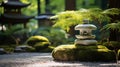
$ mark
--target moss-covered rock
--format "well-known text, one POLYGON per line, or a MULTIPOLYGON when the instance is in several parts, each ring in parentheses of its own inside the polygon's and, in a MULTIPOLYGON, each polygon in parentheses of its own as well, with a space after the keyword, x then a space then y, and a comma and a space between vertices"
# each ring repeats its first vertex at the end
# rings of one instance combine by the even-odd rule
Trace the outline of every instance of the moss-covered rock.
POLYGON ((26 43, 30 46, 36 50, 33 51, 38 51, 36 52, 41 51, 48 48, 49 45, 50 47, 50 42, 49 41, 46 37, 42 36, 37 36, 39 35, 35 36, 31 36, 30 39, 29 37, 26 43))
POLYGON ((35 51, 37 52, 41 52, 44 51, 42 52, 52 51, 52 49, 49 49, 50 44, 49 40, 45 37, 44 36, 40 36, 36 35, 38 36, 31 36, 27 41, 27 43, 28 45, 33 47, 34 49, 35 47, 35 51))
POLYGON ((78 45, 80 46, 72 45, 62 45, 57 47, 53 50, 52 55, 55 60, 70 61, 68 60, 74 61, 72 60, 77 61, 115 61, 115 56, 114 52, 108 49, 104 46, 100 45, 92 46, 84 46, 78 45))
POLYGON ((75 49, 75 46, 71 45, 62 45, 57 47, 52 51, 52 55, 55 60, 61 60, 65 61, 68 60, 66 61, 71 60, 75 60, 74 54, 75 52, 74 53, 75 49))
POLYGON ((46 48, 38 51, 41 52, 52 52, 55 47, 51 46, 49 46, 46 48))
POLYGON ((33 47, 37 50, 35 51, 38 51, 48 48, 48 46, 51 44, 48 42, 40 42, 36 43, 33 47))
POLYGON ((37 36, 39 35, 35 36, 31 36, 30 39, 29 37, 26 43, 31 46, 33 46, 37 43, 44 42, 49 42, 49 41, 46 37, 42 36, 37 36))

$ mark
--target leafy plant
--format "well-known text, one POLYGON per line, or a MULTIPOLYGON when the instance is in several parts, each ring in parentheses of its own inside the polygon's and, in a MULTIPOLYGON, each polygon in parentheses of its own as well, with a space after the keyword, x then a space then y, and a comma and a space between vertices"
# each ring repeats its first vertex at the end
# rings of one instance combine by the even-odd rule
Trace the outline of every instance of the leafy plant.
POLYGON ((3 31, 0 31, 0 43, 3 44, 14 44, 19 45, 20 42, 20 38, 22 34, 23 36, 26 32, 26 35, 28 35, 28 30, 26 29, 24 29, 19 25, 15 26, 12 26, 12 27, 8 29, 6 26, 7 29, 3 31), (20 33, 20 37, 19 35, 20 33))
POLYGON ((60 28, 64 29, 68 31, 70 28, 70 26, 83 23, 84 18, 85 19, 89 19, 88 20, 96 22, 100 24, 103 22, 110 22, 111 18, 110 19, 110 15, 116 15, 120 14, 120 10, 116 8, 114 8, 103 10, 99 8, 91 8, 89 9, 82 9, 75 11, 66 11, 59 13, 54 16, 51 17, 51 19, 54 19, 55 24, 52 26, 57 27, 62 27, 60 28))
POLYGON ((54 24, 54 26, 58 26, 66 30, 69 30, 69 27, 72 25, 74 25, 82 22, 83 17, 80 15, 75 11, 64 11, 66 12, 62 12, 52 17, 51 18, 51 19, 55 19, 56 22, 58 22, 54 24))
POLYGON ((104 26, 101 30, 118 30, 120 33, 120 21, 115 22, 117 23, 111 23, 104 26))
POLYGON ((116 56, 116 61, 118 64, 119 52, 120 46, 120 42, 114 41, 108 41, 110 42, 105 42, 103 45, 107 47, 108 49, 113 50, 116 56))
MULTIPOLYGON (((101 30, 116 30, 120 31, 120 21, 119 20, 115 20, 115 21, 112 22, 114 23, 110 23, 104 26, 103 27, 101 30)), ((120 9, 114 8, 110 9, 108 9, 103 12, 108 16, 117 15, 119 15, 120 13, 120 9)))
POLYGON ((43 27, 39 28, 38 29, 31 32, 32 35, 39 35, 47 37, 48 39, 51 43, 51 44, 57 46, 55 45, 63 44, 68 42, 67 37, 67 33, 63 30, 59 28, 43 27))

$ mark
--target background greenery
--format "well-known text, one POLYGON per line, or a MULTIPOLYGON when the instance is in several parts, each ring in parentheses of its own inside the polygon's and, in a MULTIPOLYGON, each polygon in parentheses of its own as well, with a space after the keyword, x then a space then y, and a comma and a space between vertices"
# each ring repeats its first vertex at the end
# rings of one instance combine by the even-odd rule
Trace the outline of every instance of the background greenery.
MULTIPOLYGON (((17 42, 17 37, 15 36, 21 37, 21 36, 29 38, 30 36, 37 35, 42 35, 48 38, 53 45, 57 45, 65 43, 71 42, 74 40, 72 39, 67 39, 66 35, 67 37, 67 35, 66 31, 62 30, 63 29, 54 28, 50 28, 38 27, 38 25, 37 20, 33 18, 34 19, 31 19, 27 25, 28 28, 24 29, 23 30, 23 26, 20 25, 20 24, 10 29, 9 30, 6 24, 6 28, 7 30, 3 32, 1 30, 0 32, 0 36, 3 37, 5 36, 7 38, 3 38, 6 40, 4 40, 7 45, 10 44, 11 44, 11 41, 13 41, 12 43, 14 44, 20 44, 22 43, 18 42, 19 40, 19 38, 17 42), (8 42, 6 39, 9 38, 8 40, 8 42), (20 32, 21 34, 21 35, 19 34, 20 32), (11 39, 13 40, 9 41, 11 39)), ((86 3, 85 0, 76 0, 76 7, 77 9, 75 10, 80 10, 82 8, 86 8, 101 7, 101 0, 86 0, 86 3)), ((29 6, 22 9, 22 13, 29 16, 37 16, 37 0, 21 0, 22 2, 27 4, 30 3, 32 3, 29 6)), ((65 10, 65 4, 64 0, 50 0, 49 8, 51 12, 51 13, 56 14, 60 12, 66 11, 65 10)), ((45 12, 45 0, 40 0, 41 2, 40 6, 41 8, 41 14, 44 14, 45 12)), ((120 27, 120 26, 118 26, 116 25, 119 25, 119 23, 117 24, 115 23, 114 22, 114 28, 112 25, 113 25, 113 24, 109 25, 104 27, 104 29, 111 29, 111 27, 113 27, 114 30, 116 26, 117 26, 118 27, 120 27)), ((102 10, 99 10, 98 13, 96 11, 94 15, 95 16, 100 19, 103 15, 100 15, 99 12, 100 11, 102 10)), ((82 22, 81 20, 80 18, 81 18, 80 16, 82 15, 80 15, 79 18, 74 18, 74 20, 70 20, 68 21, 73 21, 75 20, 79 22, 77 23, 82 22), (80 22, 79 20, 77 20, 75 19, 80 19, 80 22)), ((0 7, 0 16, 3 12, 3 9, 4 8, 0 7)), ((75 15, 78 16, 77 14, 70 15, 73 17, 75 17, 75 15)), ((73 12, 72 11, 70 12, 69 10, 68 14, 69 12, 69 16, 71 12, 73 13, 74 13, 74 10, 73 12)), ((64 25, 68 25, 70 24, 59 24, 63 26, 64 25)), ((23 42, 22 45, 25 42, 26 38, 25 40, 23 39, 22 38, 23 42)), ((3 42, 1 39, 0 43, 1 42, 0 44, 4 43, 3 42)), ((4 0, 0 0, 0 4, 2 1, 4 0)), ((75 23, 71 23, 70 25, 73 24, 75 23)), ((101 18, 104 19, 106 18, 101 18)), ((66 16, 65 14, 64 16, 66 16)))

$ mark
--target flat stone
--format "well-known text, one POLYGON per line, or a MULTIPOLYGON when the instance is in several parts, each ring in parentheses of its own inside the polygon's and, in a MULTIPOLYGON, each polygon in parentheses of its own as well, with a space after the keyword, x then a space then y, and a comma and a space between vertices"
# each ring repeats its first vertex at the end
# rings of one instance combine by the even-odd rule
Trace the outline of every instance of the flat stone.
POLYGON ((97 41, 95 40, 84 40, 76 39, 75 42, 75 44, 84 45, 96 45, 97 43, 97 41))
POLYGON ((15 47, 14 52, 28 52, 27 49, 29 48, 33 48, 31 46, 23 45, 19 46, 16 46, 16 49, 15 47))

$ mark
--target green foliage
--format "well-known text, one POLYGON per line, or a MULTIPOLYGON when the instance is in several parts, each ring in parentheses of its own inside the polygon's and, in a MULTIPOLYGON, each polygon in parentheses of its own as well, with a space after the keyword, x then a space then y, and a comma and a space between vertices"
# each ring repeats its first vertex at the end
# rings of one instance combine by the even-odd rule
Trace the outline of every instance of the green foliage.
POLYGON ((106 42, 102 44, 108 48, 108 49, 113 50, 120 49, 120 42, 114 41, 109 41, 111 42, 106 42))
MULTIPOLYGON (((50 0, 50 2, 51 3, 47 4, 48 5, 47 9, 49 9, 51 13, 57 14, 56 13, 66 10, 65 9, 65 0, 50 0)), ((31 15, 35 15, 33 16, 37 15, 37 0, 20 0, 24 3, 30 3, 32 4, 28 6, 28 7, 23 9, 22 11, 24 14, 31 15)), ((94 0, 87 1, 88 5, 86 6, 82 3, 84 3, 84 0, 76 0, 76 7, 77 9, 84 8, 96 7, 100 7, 97 5, 96 5, 94 0)), ((40 3, 41 13, 44 14, 45 13, 45 9, 46 5, 45 6, 45 0, 40 0, 41 4, 40 3)), ((99 0, 99 2, 100 2, 100 1, 99 0)))
POLYGON ((2 1, 4 0, 0 0, 0 4, 2 1))
POLYGON ((22 2, 27 4, 31 2, 28 2, 31 0, 19 0, 22 2))
MULTIPOLYGON (((37 4, 37 0, 20 0, 24 3, 28 3, 26 4, 30 3, 30 4, 27 8, 23 8, 22 10, 22 14, 23 13, 27 15, 29 15, 36 16, 37 14, 37 6, 38 8, 37 4)), ((50 3, 48 7, 47 8, 51 11, 49 12, 56 13, 62 11, 64 11, 64 0, 50 0, 50 3), (61 8, 60 9, 60 7, 61 7, 61 8)), ((45 4, 45 0, 40 0, 41 4, 40 5, 40 10, 42 11, 40 11, 43 15, 45 13, 45 9, 46 5, 45 4)))
POLYGON ((110 42, 106 42, 102 45, 105 45, 108 49, 113 50, 116 56, 116 63, 118 63, 120 53, 119 55, 120 43, 120 42, 114 41, 108 41, 110 42))
POLYGON ((69 42, 67 40, 67 33, 63 30, 59 28, 43 27, 39 28, 38 29, 33 31, 32 33, 31 31, 32 35, 39 35, 44 36, 48 38, 52 45, 57 45, 69 42))
POLYGON ((37 15, 37 0, 21 0, 23 3, 30 4, 28 7, 22 9, 22 13, 26 15, 30 15, 33 16, 37 15))
POLYGON ((17 25, 15 26, 10 27, 12 28, 7 28, 6 26, 6 30, 2 31, 0 31, 0 43, 3 44, 17 44, 18 45, 19 44, 19 40, 20 40, 19 36, 16 36, 20 34, 21 36, 25 34, 26 33, 27 35, 28 31, 27 29, 24 29, 20 26, 22 25, 17 25))
MULTIPOLYGON (((91 9, 89 9, 89 13, 88 14, 90 14, 90 16, 89 17, 91 21, 93 21, 98 23, 102 23, 102 22, 109 22, 111 18, 108 15, 104 13, 104 10, 100 9, 100 8, 91 8, 91 9)), ((86 13, 87 14, 87 13, 86 13)), ((87 15, 86 16, 87 16, 87 15)))
MULTIPOLYGON (((115 21, 112 22, 114 23, 110 23, 102 27, 104 28, 100 29, 103 31, 104 30, 116 30, 120 31, 120 21, 119 20, 115 20, 115 21)), ((111 8, 111 9, 104 10, 103 13, 104 14, 107 16, 104 16, 109 18, 109 16, 119 15, 120 13, 120 9, 115 8, 111 8)), ((111 17, 110 21, 112 19, 111 17)))
POLYGON ((60 28, 64 29, 68 31, 70 27, 70 26, 83 23, 83 20, 87 19, 91 21, 93 21, 99 23, 106 22, 110 22, 110 21, 112 18, 111 19, 109 15, 116 15, 120 14, 120 10, 116 8, 114 8, 103 10, 99 8, 92 8, 88 9, 83 9, 75 11, 67 11, 61 12, 50 18, 53 19, 54 19, 55 23, 53 26, 56 27, 62 27, 60 28))
POLYGON ((59 13, 58 14, 52 17, 51 18, 51 19, 55 19, 57 23, 56 22, 54 26, 58 26, 64 29, 69 30, 69 27, 72 25, 74 25, 82 22, 83 17, 79 14, 77 13, 79 12, 73 11, 67 11, 59 13))
POLYGON ((38 43, 41 42, 41 43, 44 42, 48 42, 49 44, 49 41, 46 37, 42 36, 31 36, 31 38, 30 36, 26 42, 28 45, 33 46, 38 43))
POLYGON ((4 1, 0 0, 0 16, 3 12, 3 8, 1 7, 1 3, 4 1))
POLYGON ((103 11, 104 14, 113 15, 119 15, 120 13, 120 9, 116 8, 110 8, 112 9, 107 9, 103 11))
POLYGON ((104 26, 101 30, 118 30, 120 33, 120 21, 116 23, 111 23, 104 26))
POLYGON ((76 7, 77 9, 84 8, 97 8, 101 6, 101 0, 97 0, 97 2, 94 1, 96 0, 76 0, 76 7))
POLYGON ((53 13, 55 13, 55 14, 59 12, 64 11, 65 6, 64 8, 65 5, 64 0, 50 0, 50 7, 47 7, 51 9, 49 10, 53 13))
POLYGON ((1 45, 0 43, 0 48, 3 48, 7 53, 11 53, 14 52, 14 49, 16 45, 15 44, 11 44, 1 45))
POLYGON ((24 29, 22 25, 18 24, 19 25, 15 25, 9 28, 6 26, 6 30, 2 31, 0 31, 0 35, 3 35, 1 34, 9 36, 17 34, 22 34, 30 32, 27 30, 29 29, 24 29))

